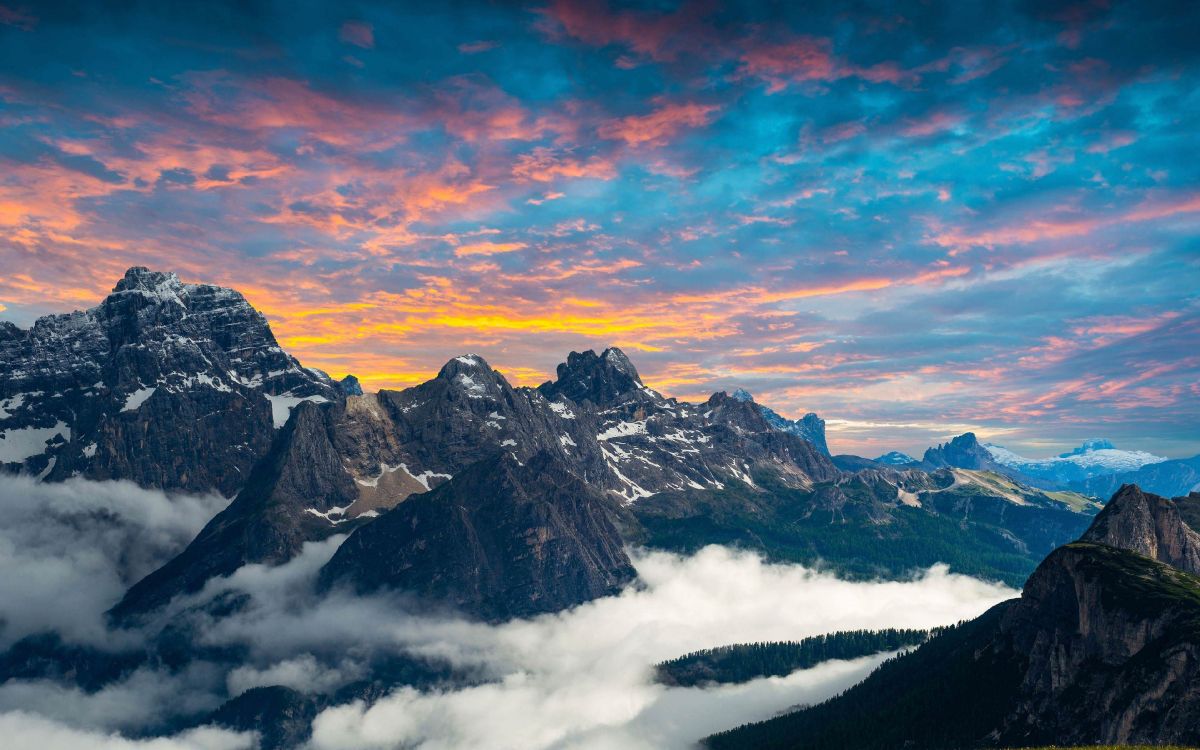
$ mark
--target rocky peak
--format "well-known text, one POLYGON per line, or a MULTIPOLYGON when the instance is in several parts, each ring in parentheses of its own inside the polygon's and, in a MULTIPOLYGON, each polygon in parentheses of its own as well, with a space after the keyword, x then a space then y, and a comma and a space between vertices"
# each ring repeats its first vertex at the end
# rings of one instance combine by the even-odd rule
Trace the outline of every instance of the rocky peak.
POLYGON ((753 396, 746 390, 739 387, 730 395, 733 399, 744 402, 753 402, 754 400, 753 396))
POLYGON ((128 269, 112 290, 114 294, 131 291, 139 291, 154 294, 177 294, 184 291, 184 286, 175 273, 154 271, 142 266, 136 266, 128 269))
POLYGON ((634 365, 620 349, 611 346, 598 355, 592 350, 570 353, 566 362, 557 366, 557 380, 544 383, 538 388, 546 398, 553 401, 561 395, 581 404, 587 402, 599 406, 607 406, 627 400, 631 397, 650 397, 650 393, 642 383, 634 365))
POLYGON ((1200 535, 1185 523, 1175 502, 1157 495, 1143 492, 1137 485, 1127 484, 1117 491, 1080 540, 1132 551, 1192 573, 1200 574, 1200 535))
POLYGON ((973 432, 967 432, 954 438, 946 443, 926 450, 924 457, 925 463, 936 468, 949 466, 968 469, 993 469, 996 465, 989 452, 981 445, 973 432))
POLYGON ((719 391, 712 394, 706 404, 708 412, 708 418, 711 422, 728 424, 739 430, 747 432, 765 432, 771 429, 758 405, 751 401, 742 400, 723 391, 719 391))
POLYGON ((338 386, 342 393, 348 396, 361 396, 365 394, 358 378, 352 374, 348 374, 338 382, 338 386))
POLYGON ((274 430, 285 423, 289 410, 302 400, 331 401, 344 397, 324 373, 306 368, 280 348, 264 316, 235 291, 211 285, 182 283, 175 273, 153 271, 141 266, 130 268, 101 303, 90 310, 40 317, 28 332, 6 327, 0 338, 0 456, 11 469, 54 480, 80 474, 97 479, 131 479, 145 486, 234 493, 256 460, 268 450, 274 430), (8 441, 21 443, 19 452, 8 441))
POLYGON ((1082 455, 1099 450, 1115 450, 1115 445, 1107 439, 1099 438, 1085 440, 1080 447, 1078 447, 1069 452, 1060 454, 1059 458, 1067 458, 1082 455))

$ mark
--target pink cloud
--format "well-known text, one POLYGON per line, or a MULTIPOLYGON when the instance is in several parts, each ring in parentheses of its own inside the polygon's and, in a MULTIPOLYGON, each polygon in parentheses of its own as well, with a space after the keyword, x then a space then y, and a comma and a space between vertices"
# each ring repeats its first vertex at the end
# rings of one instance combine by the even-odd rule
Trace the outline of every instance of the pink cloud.
POLYGON ((633 115, 602 123, 596 131, 600 137, 610 140, 620 140, 631 146, 661 145, 683 129, 701 127, 711 122, 715 113, 720 109, 717 105, 690 103, 662 103, 658 108, 646 115, 633 115))
POLYGON ((372 24, 360 21, 347 21, 340 26, 339 39, 343 42, 367 49, 374 48, 375 42, 372 24))

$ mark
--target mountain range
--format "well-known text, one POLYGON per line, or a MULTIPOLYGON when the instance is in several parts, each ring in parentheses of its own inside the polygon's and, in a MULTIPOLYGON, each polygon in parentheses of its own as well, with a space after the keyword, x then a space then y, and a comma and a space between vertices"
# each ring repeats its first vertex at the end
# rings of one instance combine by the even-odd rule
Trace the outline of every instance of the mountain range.
MULTIPOLYGON (((244 605, 238 600, 202 600, 211 583, 251 565, 281 567, 315 543, 340 543, 316 576, 321 593, 404 595, 428 611, 453 613, 489 623, 559 612, 637 585, 631 546, 687 553, 715 543, 753 550, 773 561, 799 562, 853 578, 906 578, 939 562, 955 571, 1016 586, 1030 578, 1037 602, 936 637, 919 654, 945 638, 996 639, 1000 623, 1024 623, 1065 600, 1064 566, 1094 546, 1127 549, 1189 569, 1197 546, 1153 500, 1126 487, 1109 506, 1061 484, 1063 477, 964 434, 927 451, 919 462, 894 452, 876 459, 829 454, 823 422, 815 413, 788 420, 740 389, 693 403, 664 396, 643 383, 633 362, 617 347, 569 353, 551 378, 536 388, 515 387, 480 355, 452 357, 432 379, 409 388, 365 393, 352 375, 338 382, 282 351, 264 318, 236 290, 181 282, 177 275, 132 267, 97 308, 39 319, 28 331, 6 323, 0 330, 0 467, 55 483, 69 478, 124 479, 162 490, 221 493, 230 500, 181 552, 128 588, 107 614, 116 629, 147 628, 158 634, 144 651, 127 654, 81 651, 40 635, 24 640, 0 658, 0 680, 125 672, 147 662, 186 665, 194 637, 180 612, 221 619, 244 605), (1162 533, 1147 547, 1148 528, 1162 533)), ((305 729, 292 720, 336 699, 332 694, 298 697, 282 689, 231 696, 223 714, 231 722, 268 722, 284 747, 305 729)), ((388 664, 357 685, 364 700, 400 684, 427 684, 456 677, 442 665, 388 664)), ((1083 488, 1137 462, 1109 460, 1112 446, 1094 444, 1057 464, 1114 468, 1108 475, 1088 468, 1068 478, 1083 488)), ((994 663, 1016 674, 1011 649, 1041 642, 1013 624, 994 663)), ((1146 460, 1132 471, 1160 470, 1175 462, 1146 460)), ((1138 576, 1176 580, 1152 567, 1138 576)))

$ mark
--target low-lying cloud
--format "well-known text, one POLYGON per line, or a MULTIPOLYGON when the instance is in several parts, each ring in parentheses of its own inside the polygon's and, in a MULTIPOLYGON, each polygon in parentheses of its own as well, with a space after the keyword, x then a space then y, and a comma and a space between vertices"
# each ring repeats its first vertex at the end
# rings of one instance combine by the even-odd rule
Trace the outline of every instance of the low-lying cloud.
MULTIPOLYGON (((693 650, 735 642, 796 639, 839 630, 862 628, 924 628, 964 620, 1017 593, 1007 587, 953 574, 940 565, 904 582, 851 582, 798 566, 767 564, 754 554, 710 546, 691 556, 634 551, 642 585, 569 611, 495 626, 430 615, 429 610, 401 597, 314 593, 312 583, 343 537, 306 545, 301 555, 282 566, 248 565, 172 608, 177 619, 189 620, 199 646, 232 647, 245 656, 237 665, 198 661, 182 671, 168 673, 144 668, 93 694, 47 681, 12 681, 0 687, 0 720, 34 738, 59 732, 71 748, 161 747, 119 739, 166 723, 172 716, 199 716, 246 689, 274 684, 325 695, 368 674, 374 657, 399 653, 446 662, 484 681, 461 687, 428 690, 400 687, 372 705, 356 702, 326 708, 315 720, 312 750, 352 748, 681 748, 710 733, 831 696, 864 677, 884 656, 823 664, 788 676, 708 689, 662 687, 651 682, 651 665, 693 650), (248 594, 239 612, 217 620, 192 605, 228 592, 248 594)), ((4 532, 6 563, 52 582, 61 596, 70 598, 82 629, 53 604, 17 587, 13 591, 35 610, 22 629, 51 626, 75 637, 104 638, 102 615, 133 576, 181 545, 206 519, 203 499, 172 498, 126 486, 105 496, 112 484, 78 483, 62 487, 26 485, 42 494, 19 505, 23 520, 0 529, 34 528, 40 523, 35 504, 58 508, 45 515, 46 529, 30 537, 4 532), (90 517, 105 501, 116 504, 114 516, 130 526, 124 532, 90 522, 66 529, 59 517, 90 517), (80 561, 81 573, 53 578, 44 573, 55 553, 80 561), (152 549, 133 558, 117 553, 121 546, 147 543, 152 549), (104 585, 89 592, 88 575, 104 585), (187 513, 179 511, 181 501, 194 504, 187 513)), ((229 748, 245 746, 245 736, 215 731, 171 736, 162 747, 229 748)), ((34 743, 40 750, 55 746, 50 740, 34 743)))
POLYGON ((112 637, 103 626, 102 613, 118 601, 127 587, 180 551, 213 515, 229 503, 219 495, 170 495, 123 481, 97 482, 74 479, 59 483, 38 483, 29 477, 0 477, 0 585, 0 649, 27 635, 47 630, 59 632, 65 639, 102 645, 112 637))

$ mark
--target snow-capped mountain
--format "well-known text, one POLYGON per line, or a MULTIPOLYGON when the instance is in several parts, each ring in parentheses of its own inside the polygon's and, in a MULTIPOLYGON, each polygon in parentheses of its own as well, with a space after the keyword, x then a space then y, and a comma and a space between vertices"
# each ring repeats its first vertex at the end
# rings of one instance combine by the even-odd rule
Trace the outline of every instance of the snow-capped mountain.
POLYGON ((731 398, 739 401, 754 403, 762 413, 768 424, 774 429, 801 437, 812 443, 825 455, 831 455, 826 442, 825 427, 825 421, 815 413, 807 413, 800 419, 794 420, 783 417, 769 407, 755 402, 753 397, 746 389, 738 388, 731 394, 731 398))
POLYGON ((1110 441, 1103 439, 1093 439, 1086 441, 1076 449, 1051 458, 1035 459, 1023 457, 1001 446, 987 443, 983 446, 995 462, 1029 476, 1052 481, 1063 486, 1098 476, 1134 471, 1148 465, 1168 461, 1166 457, 1159 456, 1143 451, 1118 450, 1110 441))
POLYGON ((90 310, 42 317, 27 331, 5 323, 0 329, 0 468, 56 480, 78 475, 98 479, 130 479, 145 486, 231 494, 237 490, 298 402, 340 400, 342 390, 325 373, 305 367, 279 347, 264 317, 237 291, 211 285, 182 283, 176 275, 137 267, 129 269, 107 298, 90 310))
POLYGON ((899 466, 916 463, 918 460, 904 453, 897 451, 890 451, 872 460, 878 463, 895 466, 899 466))

